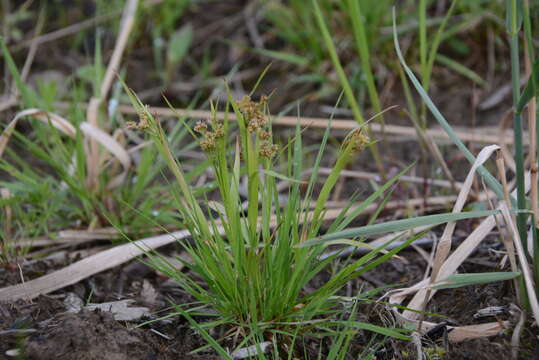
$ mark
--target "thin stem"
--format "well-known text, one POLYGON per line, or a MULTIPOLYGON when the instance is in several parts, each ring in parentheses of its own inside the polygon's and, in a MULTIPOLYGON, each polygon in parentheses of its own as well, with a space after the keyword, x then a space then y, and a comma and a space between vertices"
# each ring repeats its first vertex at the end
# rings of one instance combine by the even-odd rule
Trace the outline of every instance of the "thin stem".
MULTIPOLYGON (((517 215, 517 225, 521 239, 527 239, 526 222, 526 215, 524 212, 526 209, 525 184, 524 177, 524 158, 522 128, 522 116, 515 110, 513 122, 514 130, 515 158, 516 168, 517 192, 517 207, 519 211, 517 215)), ((511 66, 512 82, 513 104, 517 105, 520 97, 520 80, 519 57, 518 31, 516 25, 516 0, 512 0, 513 6, 511 20, 510 46, 511 50, 511 66)), ((523 240, 524 249, 527 253, 527 242, 523 240)))
MULTIPOLYGON (((351 109, 354 115, 355 120, 362 126, 366 125, 370 136, 370 126, 365 121, 358 104, 352 89, 341 64, 334 44, 328 29, 317 0, 312 0, 315 14, 320 30, 334 67, 340 80, 340 82, 351 109)), ((381 176, 385 178, 385 172, 378 148, 376 143, 371 143, 369 147, 381 176)))

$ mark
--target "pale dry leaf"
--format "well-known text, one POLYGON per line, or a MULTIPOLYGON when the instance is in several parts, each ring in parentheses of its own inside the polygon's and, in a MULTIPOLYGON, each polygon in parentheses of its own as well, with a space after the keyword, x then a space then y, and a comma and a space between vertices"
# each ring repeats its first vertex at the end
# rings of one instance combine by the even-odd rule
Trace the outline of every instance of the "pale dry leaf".
MULTIPOLYGON (((454 273, 462 263, 473 251, 479 244, 492 230, 496 225, 496 220, 494 214, 484 219, 480 224, 464 241, 440 266, 439 264, 438 278, 444 278, 454 273)), ((409 303, 406 308, 417 309, 428 301, 434 294, 437 291, 431 288, 432 283, 429 277, 408 288, 395 290, 390 292, 386 295, 389 299, 389 303, 394 304, 401 304, 410 295, 415 294, 409 303)), ((449 335, 450 341, 457 342, 475 338, 484 337, 495 335, 506 328, 510 327, 510 322, 493 322, 491 323, 465 326, 453 327, 449 335)), ((393 312, 399 321, 404 324, 420 325, 418 319, 419 313, 411 311, 403 311, 401 314, 398 309, 393 308, 393 312)), ((422 331, 425 332, 437 324, 422 321, 422 331)), ((481 158, 489 156, 498 149, 486 147, 490 149, 485 151, 481 158)), ((526 175, 526 193, 529 189, 530 185, 530 176, 528 172, 526 175)), ((497 208, 502 210, 502 204, 497 208)))
POLYGON ((38 109, 33 108, 24 110, 18 113, 6 127, 0 137, 0 156, 1 158, 14 130, 19 120, 25 117, 30 117, 41 121, 47 124, 50 122, 53 126, 64 134, 74 139, 76 135, 76 129, 71 123, 59 115, 38 109))
MULTIPOLYGON (((455 213, 461 213, 472 186, 475 175, 477 169, 484 164, 492 154, 500 148, 498 145, 490 145, 482 149, 478 155, 473 165, 466 178, 463 186, 459 193, 452 212, 455 213)), ((446 260, 451 248, 452 238, 456 223, 452 221, 446 224, 443 234, 438 243, 435 255, 432 272, 431 282, 435 282, 438 278, 438 273, 444 261, 446 260)))
POLYGON ((232 355, 233 359, 243 359, 251 357, 255 357, 261 355, 261 354, 258 350, 260 349, 262 353, 266 353, 269 348, 271 344, 271 342, 267 341, 259 344, 246 347, 235 350, 231 355, 232 355))
POLYGON ((122 173, 111 180, 107 187, 110 189, 120 185, 124 181, 131 164, 131 159, 128 152, 111 136, 97 127, 87 122, 83 122, 80 126, 81 131, 89 138, 93 141, 99 143, 113 155, 116 157, 123 167, 122 173))
POLYGON ((521 239, 506 202, 504 201, 501 205, 502 213, 512 235, 520 264, 520 268, 523 275, 530 306, 535 319, 536 324, 539 326, 539 304, 536 293, 535 285, 533 279, 533 275, 531 274, 525 251, 523 247, 521 239))

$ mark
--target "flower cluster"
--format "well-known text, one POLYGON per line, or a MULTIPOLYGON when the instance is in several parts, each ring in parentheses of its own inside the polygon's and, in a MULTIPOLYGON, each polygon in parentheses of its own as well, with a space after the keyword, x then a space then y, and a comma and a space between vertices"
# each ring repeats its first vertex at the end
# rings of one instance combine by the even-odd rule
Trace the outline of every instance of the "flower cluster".
POLYGON ((222 120, 206 121, 200 120, 195 125, 194 129, 197 133, 201 134, 202 138, 200 141, 200 145, 204 151, 210 152, 215 149, 217 139, 224 137, 225 134, 224 127, 222 120))
POLYGON ((268 96, 262 96, 258 102, 253 101, 249 96, 244 96, 238 103, 239 108, 245 120, 247 129, 249 133, 256 133, 256 135, 260 141, 259 154, 261 157, 270 158, 274 157, 279 149, 278 145, 272 144, 272 135, 268 128, 269 121, 265 112, 265 108, 268 102, 268 96))
POLYGON ((144 108, 137 111, 139 119, 139 122, 137 123, 133 121, 128 121, 126 124, 127 128, 139 130, 145 130, 149 128, 150 124, 149 117, 148 115, 149 109, 147 105, 145 105, 144 108))
POLYGON ((263 142, 262 142, 260 147, 259 154, 262 157, 270 158, 274 157, 278 150, 279 150, 279 146, 275 144, 273 144, 269 141, 265 141, 263 142))
POLYGON ((267 103, 268 99, 266 96, 262 96, 259 102, 255 102, 251 100, 250 96, 244 96, 238 103, 239 108, 243 115, 245 119, 248 131, 252 133, 260 129, 264 129, 268 122, 267 116, 264 111, 264 108, 267 103))
POLYGON ((370 141, 369 136, 365 133, 363 128, 359 128, 352 131, 347 137, 344 142, 345 147, 352 146, 351 150, 354 152, 362 152, 368 145, 370 141))

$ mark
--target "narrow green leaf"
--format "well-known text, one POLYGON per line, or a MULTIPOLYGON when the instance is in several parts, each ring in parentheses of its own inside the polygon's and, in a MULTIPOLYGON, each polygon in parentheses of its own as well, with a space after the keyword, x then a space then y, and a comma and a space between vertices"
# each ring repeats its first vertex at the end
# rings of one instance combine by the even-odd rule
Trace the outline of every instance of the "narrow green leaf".
POLYGON ((284 175, 276 172, 272 170, 266 169, 261 169, 260 172, 282 180, 294 183, 304 184, 308 183, 306 181, 302 181, 291 178, 284 175))
MULTIPOLYGON (((435 118, 453 142, 472 165, 475 162, 476 158, 469 150, 460 139, 451 126, 433 102, 421 84, 407 64, 402 54, 399 43, 396 28, 396 19, 395 8, 393 8, 393 26, 394 46, 401 64, 413 85, 435 118)), ((496 194, 500 199, 504 199, 503 189, 501 185, 488 171, 484 166, 480 166, 477 171, 485 180, 488 185, 496 194)))
POLYGON ((424 216, 408 219, 397 220, 378 224, 370 225, 362 227, 352 228, 338 232, 324 235, 320 237, 309 240, 297 245, 298 247, 309 246, 328 242, 327 241, 344 238, 353 238, 361 236, 369 236, 383 233, 394 232, 412 229, 423 226, 433 226, 449 222, 493 215, 499 213, 499 210, 489 210, 487 211, 480 211, 456 213, 448 213, 424 216))
POLYGON ((180 307, 174 304, 174 308, 184 317, 188 320, 188 321, 200 334, 214 349, 221 356, 225 359, 233 359, 227 351, 217 343, 217 342, 212 336, 188 314, 189 313, 180 307))
POLYGON ((37 96, 33 90, 24 84, 20 74, 14 61, 4 41, 3 37, 0 36, 0 46, 2 53, 3 57, 7 64, 10 73, 13 78, 18 89, 21 95, 24 102, 25 107, 34 107, 38 106, 38 100, 37 96))
POLYGON ((253 48, 252 51, 273 59, 290 63, 301 67, 309 65, 309 60, 307 58, 291 53, 266 49, 261 49, 253 48))
POLYGON ((383 195, 386 190, 396 182, 397 182, 399 178, 410 170, 416 163, 412 163, 404 169, 381 186, 358 206, 350 212, 342 222, 338 224, 337 231, 344 229, 347 226, 361 213, 372 203, 378 198, 383 195))
POLYGON ((373 332, 403 340, 410 340, 411 338, 405 335, 397 329, 383 327, 367 323, 361 322, 339 321, 337 323, 353 328, 361 329, 373 332))
POLYGON ((481 284, 493 282, 500 281, 510 280, 520 276, 520 272, 492 272, 488 273, 481 273, 459 274, 454 274, 436 283, 439 285, 434 285, 433 288, 438 290, 441 289, 456 288, 471 285, 481 284))
POLYGON ((516 107, 516 113, 522 113, 523 109, 533 97, 538 95, 539 93, 537 86, 539 82, 539 59, 537 59, 534 64, 532 70, 532 74, 520 98, 516 107))

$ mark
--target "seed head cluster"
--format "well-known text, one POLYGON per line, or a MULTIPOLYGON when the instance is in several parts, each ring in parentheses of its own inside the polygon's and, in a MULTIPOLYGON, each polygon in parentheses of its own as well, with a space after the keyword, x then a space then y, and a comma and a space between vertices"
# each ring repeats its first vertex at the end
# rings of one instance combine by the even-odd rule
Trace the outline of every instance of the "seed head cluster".
POLYGON ((248 132, 257 136, 260 141, 259 155, 262 157, 271 158, 275 156, 279 148, 278 145, 272 144, 272 135, 268 128, 269 121, 265 109, 268 103, 268 96, 262 96, 258 102, 253 101, 250 96, 244 96, 238 103, 239 108, 243 116, 248 132))
POLYGON ((267 117, 264 111, 264 108, 268 100, 266 96, 262 96, 259 102, 255 102, 251 100, 250 96, 245 96, 239 101, 238 105, 247 123, 247 128, 250 133, 252 133, 260 129, 264 129, 267 125, 268 121, 267 117))
POLYGON ((279 150, 279 146, 275 144, 273 144, 269 141, 265 141, 261 143, 259 154, 262 157, 270 158, 274 157, 278 150, 279 150))
POLYGON ((344 142, 345 147, 351 146, 353 152, 362 152, 368 145, 370 141, 369 136, 365 133, 363 128, 358 128, 351 132, 344 142))
POLYGON ((142 131, 148 129, 150 126, 149 116, 148 115, 149 111, 149 107, 145 104, 143 109, 138 109, 137 113, 139 118, 139 122, 129 121, 126 124, 127 127, 131 129, 142 130, 142 131))
POLYGON ((224 126, 222 120, 213 120, 215 121, 207 120, 209 121, 200 120, 195 124, 194 130, 201 135, 200 145, 204 151, 209 152, 215 149, 216 145, 216 140, 225 136, 224 126))

